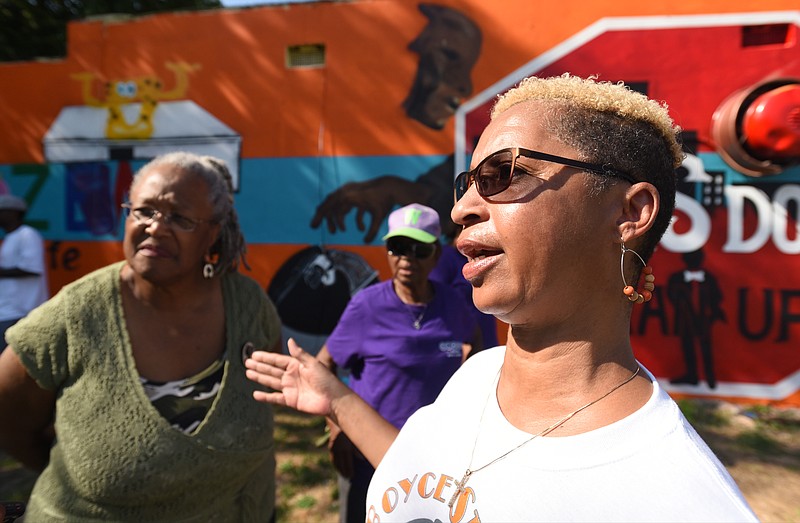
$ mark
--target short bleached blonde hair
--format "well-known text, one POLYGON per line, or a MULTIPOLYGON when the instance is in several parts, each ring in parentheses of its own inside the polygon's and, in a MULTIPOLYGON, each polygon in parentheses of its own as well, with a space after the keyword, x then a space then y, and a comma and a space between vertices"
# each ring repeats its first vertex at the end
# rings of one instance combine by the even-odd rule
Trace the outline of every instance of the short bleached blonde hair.
MULTIPOLYGON (((670 117, 667 106, 629 88, 622 83, 600 82, 595 77, 583 78, 566 73, 560 76, 546 78, 528 77, 513 88, 498 97, 491 111, 491 119, 518 104, 531 101, 542 101, 545 111, 540 122, 556 139, 576 149, 583 161, 611 166, 629 174, 636 180, 652 183, 660 193, 661 207, 655 223, 640 247, 642 256, 649 257, 669 224, 674 209, 675 191, 675 169, 680 166, 685 156, 679 143, 680 129, 670 117)), ((613 179, 602 182, 613 183, 613 179)))
POLYGON ((525 78, 514 88, 499 96, 491 112, 491 119, 515 104, 531 100, 537 100, 567 103, 590 111, 615 114, 624 118, 647 122, 661 133, 673 157, 673 167, 678 168, 685 157, 677 138, 681 130, 673 121, 669 114, 667 104, 663 102, 659 103, 638 92, 631 90, 622 83, 600 82, 593 77, 583 78, 566 73, 560 76, 547 78, 531 77, 525 78))

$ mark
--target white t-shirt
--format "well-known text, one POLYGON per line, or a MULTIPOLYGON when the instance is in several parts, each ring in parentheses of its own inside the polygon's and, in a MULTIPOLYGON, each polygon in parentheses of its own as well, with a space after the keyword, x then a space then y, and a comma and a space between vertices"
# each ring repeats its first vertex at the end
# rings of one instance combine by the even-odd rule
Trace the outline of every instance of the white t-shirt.
POLYGON ((475 522, 596 521, 757 521, 730 475, 682 415, 678 407, 654 379, 652 398, 637 412, 611 425, 576 436, 537 438, 484 469, 476 470, 531 437, 510 424, 500 411, 495 392, 496 379, 505 354, 505 347, 499 347, 476 354, 455 374, 434 403, 417 411, 402 429, 373 476, 367 496, 367 522, 374 523, 422 521, 460 523, 475 522), (466 490, 449 509, 448 503, 468 467, 476 471, 468 481, 466 490))
POLYGON ((22 318, 33 309, 48 299, 48 292, 47 275, 45 267, 44 244, 42 237, 35 229, 27 225, 22 225, 13 231, 5 235, 0 246, 0 268, 17 268, 40 275, 36 277, 0 277, 0 321, 14 320, 22 318))

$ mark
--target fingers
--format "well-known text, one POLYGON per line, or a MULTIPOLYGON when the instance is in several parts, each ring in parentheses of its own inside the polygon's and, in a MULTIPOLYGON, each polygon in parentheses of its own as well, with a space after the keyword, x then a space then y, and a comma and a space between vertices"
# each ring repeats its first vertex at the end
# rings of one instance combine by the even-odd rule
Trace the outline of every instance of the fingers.
POLYGON ((335 202, 337 191, 335 191, 328 195, 318 206, 311 222, 311 228, 318 228, 324 220, 329 221, 329 215, 335 210, 336 206, 335 202))
POLYGON ((276 390, 282 390, 281 380, 280 376, 269 375, 269 372, 283 373, 283 371, 267 371, 247 369, 245 374, 248 379, 257 383, 260 385, 276 390))
POLYGON ((350 209, 350 205, 339 196, 339 190, 331 194, 318 206, 314 216, 313 216, 310 224, 312 228, 318 228, 324 221, 329 232, 334 234, 337 230, 337 227, 344 231, 344 217, 350 209))
POLYGON ((295 358, 303 364, 306 365, 311 361, 315 361, 317 359, 305 351, 299 346, 293 338, 289 338, 287 343, 289 351, 291 357, 295 358))
POLYGON ((264 403, 269 403, 275 405, 286 406, 286 402, 285 397, 282 393, 278 392, 273 392, 253 391, 253 398, 257 401, 264 403))
POLYGON ((282 390, 281 380, 286 368, 291 360, 290 356, 262 351, 256 351, 245 361, 246 373, 246 377, 252 381, 264 386, 277 390, 282 390))
POLYGON ((363 231, 365 228, 364 221, 365 209, 361 207, 360 206, 357 210, 356 217, 356 221, 358 230, 363 231))
POLYGON ((374 238, 375 238, 382 223, 384 216, 381 216, 379 220, 377 215, 374 211, 371 217, 369 229, 364 238, 365 243, 371 243, 374 238))
POLYGON ((245 360, 245 367, 260 372, 275 375, 275 371, 284 371, 287 367, 292 359, 292 357, 284 354, 279 354, 260 350, 254 352, 249 358, 245 360))
POLYGON ((344 231, 346 230, 344 216, 339 210, 336 210, 324 216, 325 223, 326 223, 328 232, 335 233, 339 230, 344 231))
POLYGON ((309 369, 316 365, 324 366, 312 355, 303 350, 296 342, 293 338, 289 338, 287 342, 288 349, 291 357, 296 359, 300 363, 302 368, 309 369))

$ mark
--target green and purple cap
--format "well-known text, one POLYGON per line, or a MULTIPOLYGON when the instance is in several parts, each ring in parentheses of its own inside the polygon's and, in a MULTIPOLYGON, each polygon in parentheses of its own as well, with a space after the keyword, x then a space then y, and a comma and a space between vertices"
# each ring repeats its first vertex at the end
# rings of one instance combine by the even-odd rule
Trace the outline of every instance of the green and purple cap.
POLYGON ((441 235, 441 227, 438 213, 432 208, 419 204, 414 203, 400 208, 394 211, 390 214, 388 222, 389 226, 389 232, 382 238, 385 241, 390 238, 400 236, 407 237, 423 243, 433 243, 437 241, 441 235))

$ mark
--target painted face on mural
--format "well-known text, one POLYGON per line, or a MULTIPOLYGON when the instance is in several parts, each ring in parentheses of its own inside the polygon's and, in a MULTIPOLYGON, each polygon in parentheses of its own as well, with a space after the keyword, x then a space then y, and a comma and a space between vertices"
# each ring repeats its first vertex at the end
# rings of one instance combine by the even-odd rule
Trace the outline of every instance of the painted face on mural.
POLYGON ((429 19, 428 24, 414 41, 409 45, 409 49, 420 55, 416 77, 408 96, 403 102, 403 106, 408 116, 433 129, 441 129, 465 99, 472 93, 471 70, 480 54, 481 40, 481 31, 473 21, 460 12, 446 7, 429 4, 420 4, 419 8, 429 19))

